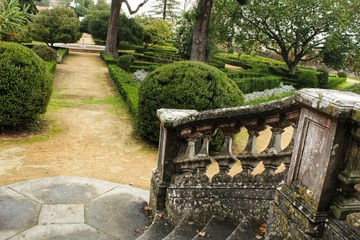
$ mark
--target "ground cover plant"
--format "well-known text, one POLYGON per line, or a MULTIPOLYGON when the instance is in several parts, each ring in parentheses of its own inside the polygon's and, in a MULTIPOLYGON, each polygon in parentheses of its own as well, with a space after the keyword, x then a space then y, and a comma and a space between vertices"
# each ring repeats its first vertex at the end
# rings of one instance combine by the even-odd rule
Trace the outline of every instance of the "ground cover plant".
POLYGON ((45 113, 50 97, 52 90, 52 79, 44 61, 29 49, 19 44, 2 42, 0 45, 0 101, 0 128, 12 128, 27 124, 36 119, 41 114, 45 113))

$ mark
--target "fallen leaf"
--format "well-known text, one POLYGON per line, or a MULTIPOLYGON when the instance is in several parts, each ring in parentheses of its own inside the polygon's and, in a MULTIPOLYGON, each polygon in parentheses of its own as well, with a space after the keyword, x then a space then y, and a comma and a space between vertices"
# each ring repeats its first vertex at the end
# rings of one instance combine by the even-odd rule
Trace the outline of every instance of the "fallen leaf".
POLYGON ((266 231, 266 225, 264 224, 262 224, 260 228, 259 227, 259 231, 262 233, 265 233, 266 231))
POLYGON ((198 235, 198 236, 205 237, 206 236, 206 232, 196 230, 198 235))
POLYGON ((146 211, 152 211, 152 208, 149 206, 145 206, 144 209, 146 211))
POLYGON ((193 225, 195 223, 192 221, 188 221, 188 225, 193 225))
POLYGON ((136 229, 135 231, 136 233, 140 233, 142 231, 140 229, 136 229))
POLYGON ((163 219, 164 215, 162 214, 157 214, 156 216, 158 220, 163 219))
POLYGON ((263 237, 258 235, 255 237, 255 238, 259 240, 263 239, 263 237))

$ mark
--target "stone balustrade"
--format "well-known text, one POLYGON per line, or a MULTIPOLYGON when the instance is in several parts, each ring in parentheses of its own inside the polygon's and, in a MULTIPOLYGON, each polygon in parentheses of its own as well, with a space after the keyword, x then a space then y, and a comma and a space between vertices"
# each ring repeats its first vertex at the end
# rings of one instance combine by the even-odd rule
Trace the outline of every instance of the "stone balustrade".
POLYGON ((292 97, 257 105, 212 110, 201 112, 190 110, 160 109, 158 115, 161 122, 160 133, 158 166, 153 173, 150 200, 153 209, 166 212, 174 223, 178 223, 183 217, 190 216, 198 221, 204 221, 214 214, 239 222, 245 217, 255 219, 258 224, 268 223, 267 239, 282 239, 291 235, 294 239, 310 239, 314 238, 325 239, 358 239, 359 233, 356 224, 360 211, 360 95, 331 90, 303 89, 292 97), (241 151, 234 154, 233 148, 238 149, 237 145, 233 143, 237 136, 243 136, 246 131, 247 140, 241 151), (288 137, 288 145, 283 147, 282 140, 285 130, 292 129, 292 137, 288 137), (219 152, 210 147, 212 142, 219 142, 219 135, 222 141, 219 152), (212 174, 208 167, 217 164, 217 171, 212 174), (259 152, 258 144, 260 139, 265 148, 259 152), (260 165, 264 166, 262 171, 254 171, 260 165), (263 139, 269 130, 268 139, 263 139))

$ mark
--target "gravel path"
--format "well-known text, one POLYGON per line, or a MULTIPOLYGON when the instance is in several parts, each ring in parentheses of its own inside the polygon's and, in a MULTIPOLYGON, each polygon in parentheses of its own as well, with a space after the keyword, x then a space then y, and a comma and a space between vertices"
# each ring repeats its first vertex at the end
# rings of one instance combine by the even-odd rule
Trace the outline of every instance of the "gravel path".
POLYGON ((156 165, 157 152, 155 148, 145 143, 135 135, 130 117, 125 105, 118 95, 108 74, 107 67, 97 54, 81 53, 70 53, 65 59, 63 63, 58 65, 54 82, 54 92, 47 112, 44 117, 48 123, 48 128, 44 133, 27 136, 16 136, 0 135, 0 186, 36 178, 60 176, 74 176, 96 178, 123 184, 128 184, 145 189, 149 189, 151 172, 156 165))

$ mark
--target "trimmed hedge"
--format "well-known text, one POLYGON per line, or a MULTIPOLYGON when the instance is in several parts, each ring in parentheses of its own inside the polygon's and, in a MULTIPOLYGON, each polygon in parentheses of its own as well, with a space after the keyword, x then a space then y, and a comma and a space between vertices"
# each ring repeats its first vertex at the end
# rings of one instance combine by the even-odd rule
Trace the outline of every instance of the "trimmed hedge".
POLYGON ((321 88, 328 88, 329 76, 329 75, 328 71, 321 69, 317 71, 319 72, 318 76, 318 86, 321 88))
POLYGON ((100 52, 100 56, 106 63, 107 64, 117 64, 117 60, 110 54, 108 54, 103 51, 100 52))
POLYGON ((130 65, 134 62, 135 58, 133 55, 124 55, 120 56, 117 60, 117 65, 124 70, 128 72, 130 71, 130 65))
POLYGON ((264 91, 264 90, 279 87, 281 80, 279 77, 273 76, 263 76, 265 77, 253 78, 237 78, 233 79, 239 88, 243 93, 248 93, 264 91))
POLYGON ((327 87, 329 89, 334 89, 339 85, 345 82, 346 82, 346 78, 333 77, 329 77, 329 79, 327 87))
POLYGON ((348 91, 355 93, 360 94, 360 83, 356 83, 358 84, 354 84, 350 86, 345 88, 345 89, 343 90, 348 91))
POLYGON ((109 73, 112 79, 115 83, 118 89, 120 94, 124 99, 129 107, 135 120, 135 122, 137 122, 138 110, 138 99, 139 83, 138 83, 133 79, 131 75, 130 75, 122 69, 117 66, 118 65, 113 64, 109 64, 108 67, 109 73))
POLYGON ((39 114, 45 113, 52 91, 52 79, 47 69, 44 61, 31 50, 19 44, 1 42, 0 47, 0 128, 17 127, 28 123, 36 119, 39 114))
POLYGON ((312 88, 316 88, 318 84, 318 79, 316 73, 309 71, 308 71, 299 72, 299 73, 297 81, 297 86, 299 89, 304 88, 308 88, 308 87, 312 88))
POLYGON ((238 106, 243 103, 243 97, 241 92, 234 82, 230 79, 222 72, 216 68, 199 62, 194 62, 189 61, 185 62, 178 62, 160 67, 148 75, 142 83, 139 92, 139 130, 141 135, 154 142, 157 142, 159 137, 159 121, 155 112, 161 108, 194 109, 199 111, 218 108, 238 106))
POLYGON ((32 51, 33 51, 41 58, 45 61, 56 61, 57 57, 57 54, 55 50, 50 47, 46 45, 35 45, 34 47, 33 45, 32 51))
POLYGON ((57 53, 63 60, 66 55, 68 55, 69 51, 69 49, 68 48, 60 48, 56 50, 57 53))
POLYGON ((56 61, 48 61, 46 62, 45 63, 47 68, 49 72, 49 73, 54 74, 55 74, 57 64, 56 61))

